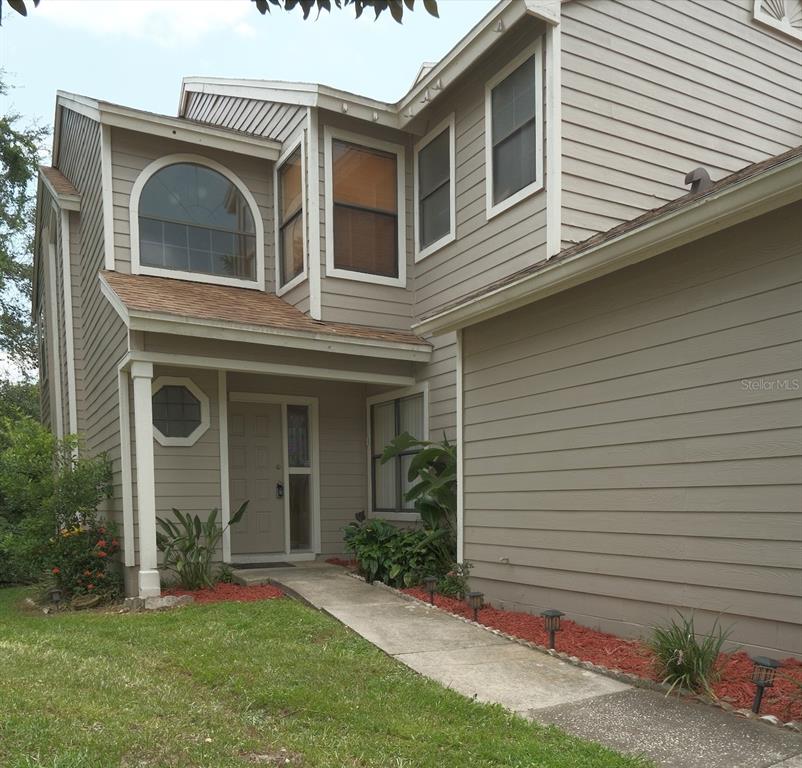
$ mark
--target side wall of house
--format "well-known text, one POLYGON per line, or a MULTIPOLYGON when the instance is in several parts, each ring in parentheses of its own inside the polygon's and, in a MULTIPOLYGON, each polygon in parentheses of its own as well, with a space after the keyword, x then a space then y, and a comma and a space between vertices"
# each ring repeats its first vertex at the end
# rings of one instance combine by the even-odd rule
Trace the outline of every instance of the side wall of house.
POLYGON ((672 617, 674 609, 695 610, 704 630, 723 611, 723 625, 733 625, 732 641, 780 654, 802 654, 801 616, 802 479, 802 370, 802 248, 797 229, 802 207, 796 204, 464 331, 465 479, 465 558, 475 563, 475 586, 495 602, 532 611, 556 606, 584 624, 630 635, 647 633, 649 627, 672 617))
POLYGON ((802 43, 753 21, 754 0, 651 0, 574 0, 562 6, 562 56, 563 246, 582 240, 685 193, 684 174, 701 165, 715 179, 799 144, 802 133, 802 43))
POLYGON ((79 428, 89 456, 106 453, 113 466, 113 495, 106 512, 121 524, 121 478, 117 366, 127 349, 127 332, 121 320, 101 293, 97 275, 104 265, 104 247, 101 175, 100 125, 96 121, 65 108, 61 112, 60 145, 57 163, 59 169, 81 193, 81 209, 77 235, 80 258, 78 269, 74 271, 74 291, 79 293, 81 337, 77 338, 76 377, 81 383, 81 400, 79 404, 79 428))

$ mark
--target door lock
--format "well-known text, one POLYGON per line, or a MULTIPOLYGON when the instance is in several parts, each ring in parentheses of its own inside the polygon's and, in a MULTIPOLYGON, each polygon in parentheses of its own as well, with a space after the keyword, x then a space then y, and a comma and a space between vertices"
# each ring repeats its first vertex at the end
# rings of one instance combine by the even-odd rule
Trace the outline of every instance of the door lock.
POLYGON ((280 499, 284 498, 284 486, 283 482, 279 482, 277 483, 276 484, 276 498, 280 499))

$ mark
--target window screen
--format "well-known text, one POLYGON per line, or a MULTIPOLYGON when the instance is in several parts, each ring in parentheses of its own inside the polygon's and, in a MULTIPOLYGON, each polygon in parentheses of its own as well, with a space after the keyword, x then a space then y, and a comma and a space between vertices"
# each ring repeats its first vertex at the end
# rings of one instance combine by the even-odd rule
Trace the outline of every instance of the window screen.
POLYGON ((451 230, 450 132, 447 128, 422 149, 418 152, 418 176, 419 248, 423 249, 447 235, 451 230))

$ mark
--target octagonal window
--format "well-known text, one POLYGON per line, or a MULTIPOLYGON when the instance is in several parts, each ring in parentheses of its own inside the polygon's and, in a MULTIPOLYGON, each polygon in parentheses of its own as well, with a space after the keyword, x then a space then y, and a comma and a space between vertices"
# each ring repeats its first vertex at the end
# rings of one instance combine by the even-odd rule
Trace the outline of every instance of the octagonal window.
POLYGON ((177 379, 162 377, 154 382, 152 404, 154 434, 158 442, 164 445, 192 445, 209 427, 209 401, 205 394, 188 379, 177 379))

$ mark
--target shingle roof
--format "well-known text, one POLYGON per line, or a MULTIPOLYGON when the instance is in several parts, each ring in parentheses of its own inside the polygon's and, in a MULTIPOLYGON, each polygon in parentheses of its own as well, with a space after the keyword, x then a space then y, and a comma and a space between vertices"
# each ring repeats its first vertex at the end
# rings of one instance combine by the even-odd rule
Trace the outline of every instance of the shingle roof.
POLYGON ((641 215, 565 248, 550 258, 540 261, 461 297, 425 316, 422 320, 443 314, 468 302, 517 282, 523 278, 536 273, 560 261, 576 256, 640 228, 665 215, 676 212, 726 188, 765 172, 792 159, 802 156, 802 144, 786 152, 748 166, 715 182, 706 189, 697 193, 688 193, 657 208, 645 212, 641 215))
POLYGON ((322 335, 342 339, 363 339, 389 343, 429 347, 428 343, 413 333, 351 324, 316 321, 276 295, 252 289, 216 285, 155 276, 132 275, 111 271, 102 271, 100 275, 129 311, 149 312, 178 317, 240 324, 258 328, 269 328, 309 335, 322 335))
POLYGON ((50 166, 40 165, 39 169, 42 174, 47 180, 57 194, 69 196, 80 197, 80 193, 64 175, 57 169, 50 166))

